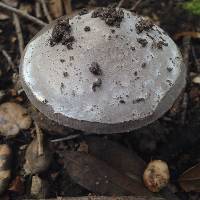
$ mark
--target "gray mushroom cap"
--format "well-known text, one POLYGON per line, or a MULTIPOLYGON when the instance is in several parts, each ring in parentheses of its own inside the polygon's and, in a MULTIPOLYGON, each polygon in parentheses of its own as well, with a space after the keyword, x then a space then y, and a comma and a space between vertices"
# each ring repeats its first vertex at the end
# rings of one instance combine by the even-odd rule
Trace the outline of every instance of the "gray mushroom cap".
POLYGON ((71 27, 71 33, 75 40, 70 51, 65 45, 57 44, 53 46, 49 45, 49 40, 56 22, 49 25, 39 32, 27 46, 23 57, 21 61, 20 69, 21 77, 24 89, 31 102, 43 113, 51 119, 56 121, 61 124, 72 128, 95 133, 112 133, 127 132, 141 127, 154 121, 163 115, 172 105, 184 87, 186 80, 186 72, 181 55, 177 47, 170 37, 166 35, 162 29, 155 25, 151 29, 138 32, 136 25, 142 18, 138 16, 134 16, 130 11, 123 10, 124 14, 120 27, 112 26, 107 25, 100 17, 91 18, 92 12, 81 16, 76 16, 69 20, 71 27), (101 74, 95 74, 91 72, 90 67, 95 64, 100 70, 101 74), (85 31, 85 27, 90 27, 90 31, 85 31), (140 42, 141 39, 145 41, 146 45, 140 42))

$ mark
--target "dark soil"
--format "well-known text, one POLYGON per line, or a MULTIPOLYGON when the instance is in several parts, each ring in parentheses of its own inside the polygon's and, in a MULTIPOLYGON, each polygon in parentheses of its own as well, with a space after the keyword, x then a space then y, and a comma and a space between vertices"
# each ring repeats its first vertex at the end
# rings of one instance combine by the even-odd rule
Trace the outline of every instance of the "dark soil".
POLYGON ((53 29, 51 38, 50 39, 50 44, 51 46, 55 46, 55 45, 60 43, 64 45, 66 45, 69 50, 72 49, 73 41, 74 43, 75 39, 71 34, 71 27, 69 23, 69 19, 59 19, 55 25, 53 29))
POLYGON ((83 29, 87 32, 91 31, 90 30, 90 28, 91 27, 87 26, 83 29))
POLYGON ((147 64, 146 63, 142 63, 142 66, 140 67, 145 68, 147 64))
POLYGON ((135 28, 136 28, 136 32, 139 34, 143 32, 144 31, 148 31, 152 29, 153 25, 152 21, 150 20, 144 19, 140 19, 138 23, 136 23, 135 28))
POLYGON ((142 47, 145 47, 148 43, 149 42, 145 39, 139 38, 137 38, 137 42, 141 44, 142 47))
POLYGON ((84 15, 88 13, 88 10, 84 8, 85 9, 82 9, 79 13, 80 17, 82 15, 84 15))
POLYGON ((157 48, 160 49, 164 48, 162 47, 164 46, 168 46, 168 44, 166 42, 160 41, 157 43, 157 48))
POLYGON ((93 82, 92 89, 95 93, 96 89, 96 88, 101 86, 102 85, 102 81, 99 77, 97 80, 98 81, 93 82))
POLYGON ((95 75, 102 75, 102 71, 98 63, 96 62, 92 62, 91 67, 89 69, 90 72, 95 75))
POLYGON ((99 8, 95 10, 94 10, 91 17, 93 18, 97 18, 98 17, 103 20, 104 20, 107 25, 112 26, 120 27, 120 23, 121 23, 124 17, 124 13, 122 9, 110 8, 99 8))

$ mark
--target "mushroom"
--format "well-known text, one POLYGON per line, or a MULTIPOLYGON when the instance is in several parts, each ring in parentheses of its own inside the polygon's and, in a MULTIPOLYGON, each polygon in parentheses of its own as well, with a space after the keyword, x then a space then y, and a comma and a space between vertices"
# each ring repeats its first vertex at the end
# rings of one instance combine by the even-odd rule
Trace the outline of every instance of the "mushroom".
POLYGON ((186 82, 186 69, 181 55, 176 45, 168 35, 160 28, 144 18, 133 14, 125 9, 116 8, 99 8, 91 12, 75 16, 69 19, 65 16, 48 25, 35 36, 28 44, 21 62, 20 71, 23 87, 28 97, 37 108, 48 117, 62 125, 88 132, 99 133, 111 133, 128 132, 146 125, 156 120, 168 111, 183 89, 186 82))

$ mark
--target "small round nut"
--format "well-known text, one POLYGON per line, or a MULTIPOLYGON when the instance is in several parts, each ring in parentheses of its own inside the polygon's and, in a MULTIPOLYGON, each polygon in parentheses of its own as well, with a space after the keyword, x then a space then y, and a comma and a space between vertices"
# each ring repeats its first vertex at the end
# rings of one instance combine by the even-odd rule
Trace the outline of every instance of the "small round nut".
POLYGON ((143 180, 145 185, 150 191, 154 192, 158 192, 168 184, 170 176, 168 167, 167 163, 161 160, 155 160, 150 162, 144 172, 143 176, 143 180))

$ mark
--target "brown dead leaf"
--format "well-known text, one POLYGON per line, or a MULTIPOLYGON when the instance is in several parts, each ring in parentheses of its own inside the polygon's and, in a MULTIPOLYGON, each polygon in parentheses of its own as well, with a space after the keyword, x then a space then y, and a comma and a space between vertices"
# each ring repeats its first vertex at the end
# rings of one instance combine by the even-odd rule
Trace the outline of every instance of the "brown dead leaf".
POLYGON ((102 139, 98 137, 89 137, 86 141, 88 145, 88 152, 92 155, 104 161, 109 165, 118 170, 122 173, 131 178, 140 182, 142 181, 142 176, 146 165, 144 161, 136 154, 134 152, 130 152, 128 149, 117 143, 110 141, 111 140, 102 139))
POLYGON ((28 174, 35 174, 40 173, 48 169, 49 166, 52 160, 52 155, 51 151, 49 147, 49 144, 46 142, 43 143, 43 154, 40 154, 39 151, 39 144, 37 138, 34 138, 34 139, 29 145, 27 148, 25 156, 26 161, 24 165, 25 172, 28 174))
POLYGON ((27 110, 20 105, 15 103, 9 102, 8 102, 0 105, 0 131, 1 135, 8 137, 14 136, 18 134, 21 129, 27 129, 30 127, 31 123, 32 122, 30 117, 27 112, 27 110))
POLYGON ((24 191, 24 187, 22 177, 18 176, 11 182, 10 186, 8 190, 14 192, 19 193, 17 194, 22 194, 24 191))
POLYGON ((74 181, 83 187, 97 194, 104 195, 120 195, 118 196, 125 195, 136 195, 153 196, 141 183, 134 181, 128 177, 122 174, 108 165, 103 161, 99 160, 92 156, 83 152, 65 152, 65 156, 64 158, 65 162, 65 166, 68 173, 74 181))
POLYGON ((187 170, 181 175, 179 179, 179 183, 182 189, 186 192, 194 191, 196 192, 200 192, 200 163, 198 163, 198 164, 192 167, 187 170))

